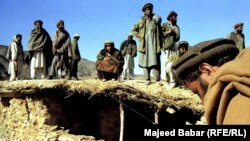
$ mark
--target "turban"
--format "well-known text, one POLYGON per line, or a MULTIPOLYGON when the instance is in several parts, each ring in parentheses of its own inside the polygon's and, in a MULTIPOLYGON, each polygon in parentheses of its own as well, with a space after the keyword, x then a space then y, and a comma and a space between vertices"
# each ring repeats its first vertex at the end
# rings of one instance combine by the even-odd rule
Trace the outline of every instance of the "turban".
POLYGON ((170 17, 174 16, 175 14, 176 18, 178 14, 176 12, 172 11, 171 11, 167 17, 167 20, 170 20, 170 17))

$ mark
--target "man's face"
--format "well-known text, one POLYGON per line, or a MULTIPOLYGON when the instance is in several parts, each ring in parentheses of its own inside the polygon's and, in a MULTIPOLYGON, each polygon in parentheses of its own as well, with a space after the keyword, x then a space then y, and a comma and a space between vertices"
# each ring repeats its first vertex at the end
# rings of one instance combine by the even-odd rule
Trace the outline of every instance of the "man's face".
POLYGON ((150 8, 146 8, 144 12, 146 16, 151 17, 152 15, 152 9, 150 8))
POLYGON ((40 30, 42 26, 40 22, 36 22, 35 27, 36 25, 36 28, 40 30))
POLYGON ((128 36, 128 41, 132 41, 133 40, 133 36, 128 36))
POLYGON ((243 26, 240 26, 236 28, 236 30, 238 33, 242 33, 243 29, 243 26))
POLYGON ((180 47, 179 50, 179 54, 182 55, 186 52, 187 52, 187 51, 186 47, 180 47))
POLYGON ((64 23, 60 23, 58 26, 59 31, 60 30, 63 30, 64 28, 64 23))
POLYGON ((16 39, 17 42, 21 42, 22 38, 23 37, 18 36, 16 39))
POLYGON ((111 51, 113 47, 113 46, 109 44, 107 45, 106 46, 107 52, 111 52, 111 51))
POLYGON ((198 94, 201 99, 202 103, 204 99, 204 97, 208 89, 209 82, 210 82, 217 69, 220 67, 216 66, 212 66, 206 63, 205 64, 200 66, 200 69, 201 73, 199 77, 195 80, 191 81, 184 81, 185 86, 193 92, 198 94))
POLYGON ((208 85, 209 83, 201 78, 200 77, 196 80, 192 81, 185 81, 185 84, 186 88, 190 89, 193 93, 197 93, 199 96, 202 102, 203 102, 204 97, 207 91, 208 85))
POLYGON ((177 19, 176 15, 172 15, 174 16, 170 17, 170 21, 172 21, 172 23, 176 24, 177 23, 177 19))

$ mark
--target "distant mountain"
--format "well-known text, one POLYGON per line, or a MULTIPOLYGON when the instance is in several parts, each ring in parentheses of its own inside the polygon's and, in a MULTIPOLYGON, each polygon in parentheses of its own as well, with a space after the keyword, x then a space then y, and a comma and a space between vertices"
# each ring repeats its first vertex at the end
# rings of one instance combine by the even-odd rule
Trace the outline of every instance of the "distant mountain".
MULTIPOLYGON (((82 58, 78 65, 78 76, 81 77, 95 77, 96 75, 95 62, 88 60, 84 58, 82 58)), ((2 45, 0 45, 0 80, 7 80, 9 79, 8 68, 8 63, 9 63, 7 59, 5 58, 8 46, 2 45)), ((22 74, 23 78, 27 78, 27 80, 30 76, 30 71, 29 66, 25 66, 22 74)))

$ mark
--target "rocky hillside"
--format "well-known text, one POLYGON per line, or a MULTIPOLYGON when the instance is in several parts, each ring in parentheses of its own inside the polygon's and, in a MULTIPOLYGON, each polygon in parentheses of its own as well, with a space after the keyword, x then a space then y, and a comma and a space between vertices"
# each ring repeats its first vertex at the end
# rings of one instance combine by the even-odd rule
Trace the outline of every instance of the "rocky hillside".
MULTIPOLYGON (((95 77, 96 75, 95 62, 93 62, 89 60, 82 58, 78 65, 78 73, 79 77, 95 77)), ((4 45, 0 45, 0 80, 6 80, 10 77, 9 76, 7 72, 8 68, 8 59, 7 61, 5 57, 6 55, 7 49, 8 47, 4 45)), ((29 73, 29 66, 25 66, 24 69, 23 74, 24 78, 29 78, 30 74, 29 73)))

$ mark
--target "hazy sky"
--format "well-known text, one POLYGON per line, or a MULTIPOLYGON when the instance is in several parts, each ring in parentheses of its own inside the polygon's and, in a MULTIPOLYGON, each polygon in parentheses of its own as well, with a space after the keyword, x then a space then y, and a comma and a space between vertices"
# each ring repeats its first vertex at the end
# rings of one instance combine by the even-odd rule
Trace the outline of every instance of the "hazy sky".
MULTIPOLYGON (((239 22, 244 22, 244 31, 247 48, 250 46, 249 35, 250 37, 250 18, 249 14, 250 2, 249 0, 153 0, 149 1, 141 0, 1 0, 0 5, 0 44, 7 45, 12 41, 12 37, 16 34, 19 33, 23 35, 23 39, 22 43, 26 51, 30 32, 34 27, 33 22, 38 19, 40 19, 44 22, 43 27, 48 31, 52 39, 56 30, 56 22, 61 19, 65 21, 65 28, 70 34, 72 38, 77 32, 81 37, 79 41, 80 50, 82 57, 92 61, 96 61, 96 56, 99 50, 103 48, 103 42, 108 39, 114 40, 116 48, 119 48, 122 41, 126 39, 132 27, 139 19, 143 15, 142 8, 145 3, 151 2, 154 6, 153 12, 161 16, 162 18, 162 22, 167 22, 166 18, 169 12, 173 10, 178 14, 178 22, 181 32, 181 40, 187 40, 192 46, 202 41, 222 37, 227 37, 228 33, 234 30, 233 25, 239 22)), ((136 59, 136 64, 135 73, 142 73, 142 69, 138 67, 138 56, 136 59)), ((138 45, 140 43, 136 40, 138 45)), ((162 58, 162 65, 164 61, 162 58)))

